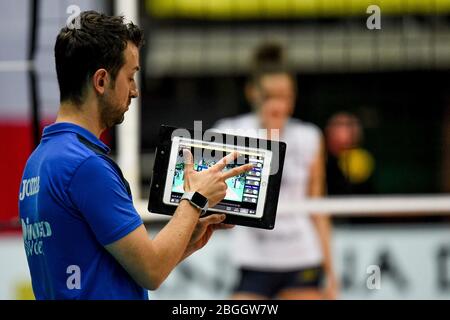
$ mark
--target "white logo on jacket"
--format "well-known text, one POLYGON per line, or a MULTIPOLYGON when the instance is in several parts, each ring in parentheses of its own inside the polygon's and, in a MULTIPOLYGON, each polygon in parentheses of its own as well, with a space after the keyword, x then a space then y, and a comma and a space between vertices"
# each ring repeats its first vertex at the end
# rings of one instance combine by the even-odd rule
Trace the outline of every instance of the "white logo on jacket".
POLYGON ((23 180, 22 183, 19 197, 20 201, 24 200, 26 197, 30 197, 37 194, 39 191, 40 181, 40 177, 38 176, 39 177, 35 177, 28 179, 23 180))

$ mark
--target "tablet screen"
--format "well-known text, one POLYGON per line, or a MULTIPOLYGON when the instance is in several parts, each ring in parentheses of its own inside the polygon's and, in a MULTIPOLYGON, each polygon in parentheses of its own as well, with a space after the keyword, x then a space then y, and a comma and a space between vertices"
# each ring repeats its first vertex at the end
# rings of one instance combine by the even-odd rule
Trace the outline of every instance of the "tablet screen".
POLYGON ((258 218, 262 216, 264 205, 269 170, 269 163, 271 156, 271 151, 223 145, 214 143, 175 137, 173 141, 165 190, 164 199, 164 203, 177 206, 184 192, 184 166, 183 149, 189 149, 194 157, 194 171, 200 171, 205 170, 214 165, 224 157, 232 152, 237 150, 240 155, 234 162, 229 164, 224 168, 224 172, 238 166, 249 163, 254 164, 254 168, 250 171, 226 180, 228 188, 225 198, 209 211, 224 212, 228 214, 240 215, 258 218))

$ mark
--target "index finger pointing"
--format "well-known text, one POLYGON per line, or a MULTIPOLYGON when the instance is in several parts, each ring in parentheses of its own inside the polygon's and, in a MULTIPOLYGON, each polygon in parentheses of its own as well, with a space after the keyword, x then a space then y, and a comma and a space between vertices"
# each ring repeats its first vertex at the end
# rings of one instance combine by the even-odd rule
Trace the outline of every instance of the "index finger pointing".
POLYGON ((223 176, 224 180, 226 180, 230 178, 241 174, 248 171, 252 170, 254 167, 254 165, 252 164, 246 164, 232 169, 224 173, 223 176))

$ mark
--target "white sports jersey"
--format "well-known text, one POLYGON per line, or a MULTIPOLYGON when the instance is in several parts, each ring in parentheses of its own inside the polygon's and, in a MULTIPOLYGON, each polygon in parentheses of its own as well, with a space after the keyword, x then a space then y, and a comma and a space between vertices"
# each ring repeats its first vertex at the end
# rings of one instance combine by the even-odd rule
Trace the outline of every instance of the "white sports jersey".
MULTIPOLYGON (((232 232, 234 245, 232 257, 238 265, 253 268, 279 271, 302 268, 322 264, 323 258, 319 236, 311 219, 305 212, 282 212, 278 211, 274 230, 265 230, 236 226, 232 232)), ((307 191, 311 165, 320 149, 320 130, 312 124, 307 124, 295 119, 290 119, 286 125, 280 140, 287 143, 287 148, 280 193, 279 204, 289 204, 293 199, 297 201, 307 196, 307 191)), ((217 130, 231 134, 240 134, 239 131, 253 129, 254 133, 246 135, 256 137, 259 127, 258 117, 254 114, 247 114, 233 118, 223 119, 214 126, 217 130)))

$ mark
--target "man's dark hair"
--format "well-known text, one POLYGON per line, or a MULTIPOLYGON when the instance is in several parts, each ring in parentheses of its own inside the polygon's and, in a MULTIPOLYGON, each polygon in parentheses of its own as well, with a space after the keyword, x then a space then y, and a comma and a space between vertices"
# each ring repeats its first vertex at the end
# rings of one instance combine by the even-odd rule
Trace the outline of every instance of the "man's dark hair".
POLYGON ((60 98, 61 102, 70 101, 78 105, 82 104, 84 99, 84 94, 89 80, 95 73, 99 69, 103 68, 109 72, 114 83, 114 81, 119 71, 125 63, 124 51, 128 42, 134 43, 139 49, 143 44, 143 34, 142 30, 132 23, 124 23, 124 16, 110 16, 93 11, 87 11, 81 13, 79 17, 75 18, 72 28, 68 26, 62 28, 56 39, 55 49, 55 57, 56 69, 60 91, 60 98))

